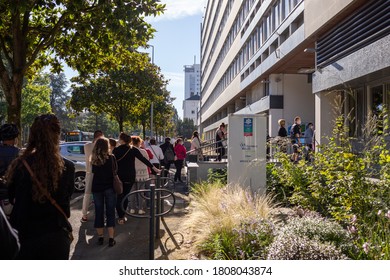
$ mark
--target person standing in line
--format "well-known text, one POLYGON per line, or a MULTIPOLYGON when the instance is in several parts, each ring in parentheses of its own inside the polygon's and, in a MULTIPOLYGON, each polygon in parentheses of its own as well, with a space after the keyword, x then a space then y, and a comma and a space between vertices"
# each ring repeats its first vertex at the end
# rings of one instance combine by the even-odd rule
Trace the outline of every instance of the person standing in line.
POLYGON ((278 122, 279 126, 278 135, 280 137, 287 137, 287 131, 285 127, 286 123, 284 119, 279 119, 278 122))
MULTIPOLYGON (((19 131, 16 125, 12 124, 3 124, 0 129, 0 141, 3 141, 0 145, 0 179, 5 176, 6 172, 12 161, 18 157, 19 153, 19 149, 16 147, 19 131)), ((9 202, 8 195, 8 190, 6 186, 5 181, 0 180, 0 207, 3 207, 4 212, 8 216, 12 210, 12 206, 9 202)))
POLYGON ((183 140, 180 138, 179 137, 176 141, 175 145, 174 150, 176 157, 175 162, 176 172, 174 178, 175 183, 178 179, 178 181, 183 183, 182 179, 181 178, 181 169, 182 171, 184 161, 186 157, 186 150, 184 146, 183 145, 183 140))
POLYGON ((120 142, 120 146, 116 147, 113 152, 113 154, 118 160, 118 175, 123 183, 123 193, 118 196, 117 200, 116 209, 118 216, 118 224, 122 225, 126 222, 125 213, 122 208, 122 203, 127 209, 128 202, 128 198, 124 199, 127 195, 133 188, 134 183, 136 178, 135 163, 136 158, 152 169, 152 171, 157 173, 161 171, 155 167, 143 156, 139 150, 134 147, 129 146, 132 140, 130 136, 122 132, 119 138, 120 142))
POLYGON ((3 144, 0 144, 0 176, 4 176, 6 172, 8 167, 14 159, 18 157, 19 153, 19 149, 16 147, 17 143, 17 138, 19 134, 19 131, 16 125, 12 124, 3 124, 0 129, 0 140, 3 144))
MULTIPOLYGON (((134 187, 132 189, 133 191, 147 188, 146 182, 150 177, 149 173, 148 166, 141 161, 137 158, 135 158, 135 168, 136 174, 134 187)), ((142 215, 145 214, 145 205, 146 207, 145 199, 142 198, 141 194, 137 194, 130 197, 130 213, 132 214, 136 213, 138 208, 138 214, 142 215)), ((138 149, 145 159, 150 160, 147 152, 145 149, 145 145, 142 140, 139 136, 132 136, 132 143, 134 148, 138 149)))
POLYGON ((309 151, 311 151, 313 150, 314 126, 312 122, 308 123, 308 126, 305 132, 305 141, 307 148, 308 146, 309 151))
POLYGON ((93 178, 92 187, 92 191, 94 199, 95 211, 95 217, 94 226, 96 229, 98 236, 98 244, 103 246, 104 240, 104 235, 105 217, 106 219, 106 225, 109 237, 109 245, 110 247, 114 246, 116 242, 114 238, 115 218, 115 208, 117 196, 114 190, 113 185, 114 174, 113 169, 116 160, 115 156, 111 155, 110 156, 109 143, 108 139, 103 138, 99 138, 96 142, 93 149, 91 158, 93 178))
MULTIPOLYGON (((287 135, 288 135, 286 127, 286 123, 285 119, 279 119, 278 122, 279 126, 278 135, 278 142, 277 142, 280 148, 280 151, 286 153, 287 151, 288 143, 287 135)), ((269 150, 269 144, 267 147, 268 147, 269 150)), ((268 137, 270 136, 268 135, 267 135, 268 137)))
POLYGON ((158 146, 157 145, 156 141, 153 137, 150 141, 150 144, 149 149, 152 153, 153 154, 153 158, 150 159, 150 162, 156 167, 160 169, 161 163, 162 160, 163 162, 164 156, 162 149, 158 146))
POLYGON ((294 118, 294 123, 291 128, 290 132, 292 144, 293 146, 293 155, 292 159, 294 163, 297 163, 299 158, 299 149, 301 145, 300 138, 302 133, 301 132, 301 118, 298 116, 294 118))
POLYGON ((202 160, 203 158, 203 156, 201 148, 201 142, 199 138, 199 133, 196 131, 194 131, 192 137, 191 141, 191 145, 190 150, 191 150, 190 154, 192 155, 196 155, 198 160, 202 160))
POLYGON ((111 138, 109 138, 110 151, 112 152, 116 147, 117 145, 117 141, 115 139, 111 138))
POLYGON ((84 145, 85 161, 86 166, 85 187, 82 208, 82 215, 81 222, 83 223, 88 221, 88 209, 91 201, 92 189, 92 183, 93 177, 91 161, 91 157, 93 149, 94 146, 96 141, 100 138, 104 137, 104 135, 102 131, 97 129, 94 133, 94 137, 93 142, 87 143, 84 145))
POLYGON ((216 151, 218 155, 217 158, 218 161, 221 161, 226 152, 224 145, 225 139, 226 141, 225 132, 225 124, 223 123, 222 122, 216 132, 216 138, 215 136, 216 144, 216 151))
POLYGON ((14 204, 10 219, 11 224, 19 233, 21 247, 17 259, 64 260, 69 259, 70 244, 69 231, 67 220, 57 207, 50 202, 48 196, 55 200, 58 205, 69 219, 70 215, 70 198, 74 189, 74 180, 75 168, 72 162, 61 157, 59 146, 61 128, 57 117, 52 114, 47 114, 36 117, 31 127, 27 146, 25 151, 18 159, 13 161, 7 173, 10 202, 14 204), (36 180, 30 175, 25 163, 30 167, 36 180))
POLYGON ((146 136, 145 139, 144 143, 145 149, 148 149, 150 145, 150 140, 151 140, 149 136, 146 136))
POLYGON ((175 158, 174 148, 172 144, 171 145, 171 140, 168 136, 166 139, 165 137, 165 143, 161 145, 160 146, 164 156, 164 161, 163 159, 162 165, 164 165, 164 172, 163 176, 166 177, 168 177, 170 167, 173 162, 174 164, 174 156, 175 158))

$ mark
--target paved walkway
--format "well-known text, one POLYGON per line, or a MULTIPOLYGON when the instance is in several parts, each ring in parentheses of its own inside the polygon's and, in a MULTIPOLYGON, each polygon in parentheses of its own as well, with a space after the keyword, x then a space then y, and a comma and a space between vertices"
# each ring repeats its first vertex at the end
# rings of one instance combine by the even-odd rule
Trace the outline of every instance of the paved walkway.
MULTIPOLYGON (((79 196, 72 200, 70 221, 73 227, 75 239, 72 244, 71 250, 70 259, 75 260, 138 260, 149 259, 149 219, 145 218, 141 218, 127 217, 127 222, 123 225, 116 225, 115 230, 115 236, 116 244, 113 248, 108 246, 108 237, 106 232, 104 245, 97 245, 97 237, 96 232, 93 226, 94 214, 94 210, 93 203, 90 207, 89 221, 85 223, 80 223, 83 194, 75 194, 79 196)), ((188 200, 186 195, 187 189, 184 184, 177 184, 175 193, 177 201, 175 208, 160 223, 160 230, 161 242, 155 241, 155 259, 168 259, 171 252, 179 250, 181 245, 184 241, 181 233, 175 232, 185 216, 186 211, 185 209, 188 205, 188 200)))

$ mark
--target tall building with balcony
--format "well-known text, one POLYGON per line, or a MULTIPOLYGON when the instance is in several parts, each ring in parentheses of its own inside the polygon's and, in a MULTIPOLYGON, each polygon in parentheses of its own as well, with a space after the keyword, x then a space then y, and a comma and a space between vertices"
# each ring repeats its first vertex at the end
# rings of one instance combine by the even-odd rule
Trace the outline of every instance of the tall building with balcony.
POLYGON ((303 123, 311 122, 315 123, 317 141, 321 142, 321 137, 330 134, 336 97, 342 96, 343 112, 353 116, 350 121, 351 134, 356 135, 369 114, 374 113, 390 103, 389 93, 390 75, 390 37, 390 6, 388 0, 329 0, 221 0, 219 1, 208 1, 201 30, 201 130, 207 139, 213 138, 216 129, 222 121, 226 123, 228 114, 261 114, 268 118, 268 133, 271 137, 277 135, 278 127, 278 119, 286 119, 287 125, 291 125, 295 116, 301 116, 303 123))
POLYGON ((195 125, 199 125, 198 118, 200 107, 200 64, 195 64, 191 65, 184 65, 185 81, 185 93, 184 91, 185 98, 183 102, 183 118, 192 119, 195 125))
POLYGON ((304 26, 304 2, 299 0, 279 0, 275 1, 267 0, 247 0, 239 1, 230 0, 226 1, 208 1, 201 32, 201 70, 202 74, 201 115, 201 127, 206 139, 213 139, 215 130, 221 122, 227 122, 227 116, 232 113, 241 114, 261 114, 268 117, 268 134, 276 137, 278 129, 278 119, 285 118, 288 125, 292 124, 295 116, 299 115, 304 122, 314 122, 314 97, 312 93, 311 74, 315 59, 314 54, 303 51, 312 46, 305 41, 304 26))

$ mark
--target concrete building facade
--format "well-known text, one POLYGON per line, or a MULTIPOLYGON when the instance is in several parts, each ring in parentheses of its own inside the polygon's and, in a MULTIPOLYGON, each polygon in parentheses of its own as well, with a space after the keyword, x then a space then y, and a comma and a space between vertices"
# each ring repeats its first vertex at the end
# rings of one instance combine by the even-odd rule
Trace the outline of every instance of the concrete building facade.
POLYGON ((215 130, 221 122, 227 122, 227 115, 233 113, 246 113, 261 114, 268 117, 268 134, 276 137, 278 129, 278 119, 282 118, 286 119, 288 125, 292 124, 295 116, 300 115, 304 122, 314 122, 314 96, 311 89, 311 70, 314 64, 315 54, 304 53, 304 49, 312 46, 305 41, 304 16, 304 1, 298 0, 279 0, 275 1, 267 0, 248 0, 240 1, 229 0, 225 1, 208 1, 201 34, 201 69, 202 77, 201 114, 201 129, 207 139, 213 138, 215 130))
POLYGON ((245 113, 262 114, 268 117, 268 135, 276 136, 278 128, 277 119, 284 118, 290 126, 296 114, 301 116, 303 122, 315 122, 317 140, 330 133, 332 126, 334 102, 341 95, 344 104, 343 113, 355 116, 350 122, 351 134, 359 136, 359 130, 369 113, 377 113, 385 104, 390 105, 389 93, 390 85, 390 45, 390 12, 387 0, 328 0, 223 0, 219 1, 208 1, 201 32, 201 130, 207 139, 213 138, 215 130, 221 122, 227 122, 227 115, 233 113, 245 113))

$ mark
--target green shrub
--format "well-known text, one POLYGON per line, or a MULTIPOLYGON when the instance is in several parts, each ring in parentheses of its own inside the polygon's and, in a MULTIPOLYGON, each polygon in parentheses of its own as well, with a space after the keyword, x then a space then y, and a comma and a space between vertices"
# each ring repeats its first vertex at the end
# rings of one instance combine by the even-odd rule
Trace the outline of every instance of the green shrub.
POLYGON ((208 170, 208 179, 207 181, 211 184, 218 182, 224 185, 228 184, 227 183, 227 168, 221 168, 217 169, 215 168, 211 168, 209 169, 208 170))
POLYGON ((276 156, 278 163, 269 164, 267 172, 268 178, 268 191, 274 194, 283 204, 297 206, 319 212, 323 216, 332 218, 345 227, 354 227, 356 232, 354 238, 356 246, 360 249, 360 253, 354 257, 373 259, 390 259, 389 248, 389 226, 388 219, 376 217, 379 210, 385 213, 390 209, 390 153, 385 139, 388 135, 388 118, 386 114, 377 118, 373 117, 368 120, 364 130, 364 147, 362 151, 356 152, 352 143, 357 140, 348 136, 348 127, 345 126, 346 121, 342 116, 336 119, 332 135, 328 140, 327 144, 319 147, 320 151, 313 155, 313 161, 309 162, 302 160, 297 164, 293 164, 287 155, 281 153, 276 156), (357 221, 355 225, 349 224, 353 216, 357 221), (378 178, 377 182, 367 178, 378 178))
POLYGON ((274 241, 271 245, 269 249, 268 259, 304 260, 337 259, 346 259, 354 254, 354 247, 351 239, 348 233, 338 223, 314 216, 306 216, 301 218, 292 218, 285 226, 281 227, 274 241))
POLYGON ((253 220, 241 223, 238 228, 234 228, 233 230, 227 230, 223 228, 222 229, 212 234, 209 238, 202 246, 203 252, 212 259, 219 260, 253 260, 266 259, 269 245, 272 243, 275 234, 274 225, 270 222, 263 219, 253 220))
POLYGON ((265 258, 267 254, 266 250, 268 246, 272 241, 274 236, 274 226, 270 221, 273 212, 277 212, 278 209, 271 196, 254 194, 249 190, 236 185, 232 185, 221 187, 220 183, 209 184, 205 183, 194 186, 195 188, 191 195, 192 197, 189 209, 189 214, 183 226, 191 237, 198 252, 203 254, 207 257, 213 259, 252 259, 265 258))

